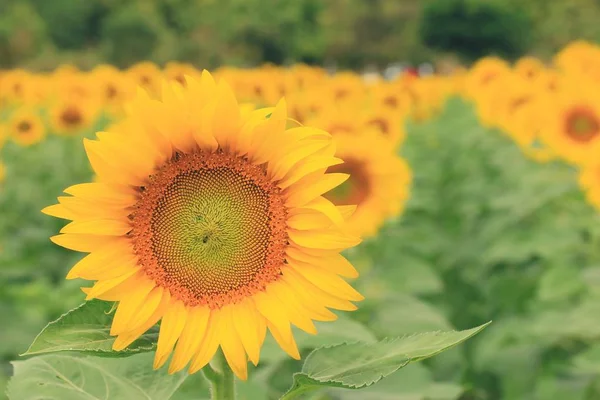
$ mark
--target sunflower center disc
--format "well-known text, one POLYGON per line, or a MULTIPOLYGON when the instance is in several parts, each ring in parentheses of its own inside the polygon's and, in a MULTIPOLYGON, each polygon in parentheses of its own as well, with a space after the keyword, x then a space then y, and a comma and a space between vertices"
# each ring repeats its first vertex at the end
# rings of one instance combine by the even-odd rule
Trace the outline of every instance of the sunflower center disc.
POLYGON ((572 139, 582 142, 588 142, 600 134, 600 122, 593 111, 585 108, 574 108, 568 115, 566 119, 566 130, 568 134, 572 139))
POLYGON ((263 169, 239 158, 222 153, 196 153, 181 156, 167 164, 151 177, 149 184, 143 191, 133 218, 134 247, 142 266, 151 277, 188 305, 207 304, 214 309, 239 300, 256 292, 278 277, 284 260, 287 241, 285 205, 278 188, 267 179, 263 169))
POLYGON ((347 180, 324 195, 325 197, 336 205, 360 205, 368 196, 370 189, 370 180, 367 174, 366 165, 361 161, 348 158, 344 158, 344 163, 330 167, 327 171, 329 173, 342 173, 351 174, 347 180))

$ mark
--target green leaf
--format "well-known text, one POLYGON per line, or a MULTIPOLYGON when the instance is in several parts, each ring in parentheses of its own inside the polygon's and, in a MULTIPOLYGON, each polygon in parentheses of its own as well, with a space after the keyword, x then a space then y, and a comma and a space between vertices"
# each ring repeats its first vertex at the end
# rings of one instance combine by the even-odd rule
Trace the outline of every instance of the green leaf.
POLYGON ((37 400, 42 398, 52 400, 128 399, 165 400, 170 398, 188 376, 186 370, 171 376, 163 370, 153 371, 152 366, 152 354, 142 354, 122 359, 112 359, 96 357, 82 357, 64 354, 54 354, 36 357, 23 361, 13 361, 14 375, 8 386, 8 395, 10 400, 37 400))
POLYGON ((358 343, 343 344, 316 349, 307 357, 301 372, 294 375, 294 382, 292 387, 281 399, 290 399, 300 394, 324 387, 335 387, 351 389, 357 389, 369 386, 412 362, 421 360, 435 355, 466 340, 483 330, 489 323, 465 331, 435 332, 424 333, 392 339, 387 339, 374 343, 358 343))
POLYGON ((464 391, 460 385, 449 382, 435 382, 432 377, 428 369, 423 364, 410 364, 399 374, 392 379, 386 379, 376 385, 371 386, 358 391, 347 389, 331 389, 332 394, 338 394, 338 397, 347 400, 456 400, 464 391))
POLYGON ((130 345, 127 349, 117 352, 111 349, 115 338, 109 334, 112 320, 111 309, 112 303, 94 300, 89 301, 66 313, 56 320, 48 324, 38 335, 27 351, 22 355, 26 356, 49 353, 72 351, 98 356, 119 357, 128 356, 142 352, 151 351, 155 349, 158 336, 157 330, 151 329, 130 345))

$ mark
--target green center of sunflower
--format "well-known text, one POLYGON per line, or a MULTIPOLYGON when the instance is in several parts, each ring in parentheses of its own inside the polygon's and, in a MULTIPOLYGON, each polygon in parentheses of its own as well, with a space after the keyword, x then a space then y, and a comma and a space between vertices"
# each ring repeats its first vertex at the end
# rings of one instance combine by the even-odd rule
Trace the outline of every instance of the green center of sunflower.
POLYGON ((590 141, 600 134, 600 122, 594 112, 590 109, 582 107, 572 109, 567 115, 565 130, 571 139, 576 141, 585 143, 590 141))
POLYGON ((350 174, 350 177, 344 182, 324 195, 325 197, 336 205, 359 205, 369 196, 371 182, 368 175, 365 163, 359 160, 348 158, 344 158, 344 163, 330 167, 327 171, 329 173, 343 173, 350 174))
POLYGON ((221 153, 197 153, 183 156, 167 165, 154 176, 143 192, 136 212, 133 217, 135 249, 147 273, 189 305, 204 304, 217 308, 252 294, 279 276, 284 257, 287 240, 284 203, 277 187, 268 181, 263 170, 241 159, 221 153))

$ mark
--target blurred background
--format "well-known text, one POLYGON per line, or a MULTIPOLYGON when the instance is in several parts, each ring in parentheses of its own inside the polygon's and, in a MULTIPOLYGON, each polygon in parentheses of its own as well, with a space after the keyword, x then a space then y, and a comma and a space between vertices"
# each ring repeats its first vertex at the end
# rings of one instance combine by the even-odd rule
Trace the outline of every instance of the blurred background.
POLYGON ((276 0, 95 0, 82 1, 62 0, 1 0, 0 5, 0 66, 5 68, 24 67, 39 70, 49 70, 64 62, 88 69, 102 62, 125 68, 140 60, 148 60, 163 64, 168 61, 181 61, 211 69, 222 65, 255 66, 264 63, 287 64, 298 62, 320 65, 335 64, 342 68, 360 69, 369 66, 384 67, 391 63, 404 62, 412 64, 443 62, 447 57, 468 61, 493 53, 513 59, 527 53, 547 59, 573 39, 599 40, 600 36, 600 6, 596 0, 429 0, 302 0, 285 2, 276 0))
MULTIPOLYGON (((66 273, 82 255, 54 246, 49 240, 65 223, 41 214, 40 209, 55 203, 65 187, 93 179, 81 141, 122 118, 122 106, 140 84, 152 94, 160 78, 178 80, 207 68, 230 82, 242 103, 271 106, 284 94, 293 119, 331 131, 345 151, 341 158, 365 157, 367 164, 388 159, 376 174, 361 176, 363 185, 379 189, 354 223, 366 240, 347 254, 362 274, 353 284, 367 297, 357 312, 343 314, 338 322, 319 326, 319 337, 298 336, 303 355, 318 346, 342 341, 367 340, 433 330, 466 329, 494 320, 486 331, 456 349, 398 372, 380 385, 359 392, 332 390, 313 399, 484 400, 600 400, 600 156, 600 0, 583 0, 0 0, 0 341, 0 399, 14 371, 10 362, 20 357, 38 333, 50 321, 83 302, 82 281, 65 281, 66 273), (390 172, 397 163, 407 166, 390 172)), ((274 399, 283 393, 302 364, 289 359, 267 341, 257 373, 240 390, 243 399, 274 399)), ((205 383, 197 376, 188 379, 171 399, 209 398, 205 383)), ((24 377, 7 392, 12 400, 40 398, 21 391, 24 377)))

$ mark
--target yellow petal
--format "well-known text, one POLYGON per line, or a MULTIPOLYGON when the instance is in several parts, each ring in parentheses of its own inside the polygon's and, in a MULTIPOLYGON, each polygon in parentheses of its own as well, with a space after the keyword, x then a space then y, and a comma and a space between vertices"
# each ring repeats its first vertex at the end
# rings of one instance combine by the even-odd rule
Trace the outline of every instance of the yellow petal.
POLYGON ((161 302, 154 312, 144 324, 134 330, 122 333, 118 336, 113 344, 113 350, 120 351, 126 348, 160 320, 168 306, 170 301, 170 296, 168 291, 164 290, 162 294, 161 302))
POLYGON ((346 311, 353 311, 357 309, 355 305, 349 301, 341 298, 337 296, 337 293, 331 293, 323 290, 308 280, 301 274, 297 272, 292 268, 289 267, 282 270, 283 277, 287 276, 286 282, 292 286, 296 292, 305 294, 311 297, 326 307, 346 311))
POLYGON ((96 182, 97 183, 84 183, 71 186, 64 190, 64 192, 73 196, 78 197, 104 201, 111 203, 116 203, 122 206, 132 205, 137 201, 134 193, 131 188, 124 186, 119 186, 96 182))
POLYGON ((117 244, 119 245, 107 246, 102 248, 89 254, 79 261, 69 272, 66 278, 69 279, 81 278, 89 280, 102 280, 113 279, 139 269, 137 265, 137 259, 125 245, 117 244))
POLYGON ((354 301, 360 301, 365 298, 344 280, 337 275, 313 266, 309 264, 300 264, 290 261, 289 266, 319 288, 326 292, 347 300, 354 301))
POLYGON ((301 247, 306 247, 312 249, 339 250, 343 250, 347 248, 355 246, 361 242, 360 238, 346 234, 339 230, 330 228, 331 229, 305 230, 296 230, 292 229, 288 230, 288 234, 291 241, 301 247))
POLYGON ((259 319, 263 319, 262 315, 258 313, 254 304, 250 300, 247 299, 235 305, 232 309, 232 318, 234 326, 250 359, 254 365, 257 365, 259 361, 261 344, 260 335, 260 323, 259 319))
POLYGON ((334 157, 326 156, 316 156, 308 158, 294 167, 278 184, 281 189, 285 189, 299 181, 302 178, 314 172, 319 171, 324 174, 328 167, 335 165, 342 164, 343 160, 334 157))
POLYGON ((234 325, 232 317, 231 308, 235 306, 227 306, 215 312, 220 312, 224 321, 220 326, 219 336, 222 350, 229 365, 237 377, 242 380, 247 380, 247 359, 243 344, 234 325))
POLYGON ((310 315, 297 299, 293 292, 286 291, 284 286, 283 286, 278 282, 274 282, 267 287, 267 292, 279 300, 274 306, 279 307, 283 313, 287 314, 288 318, 294 325, 308 333, 312 334, 316 334, 317 332, 316 328, 311 320, 310 315))
POLYGON ((61 229, 60 233, 81 234, 117 236, 121 236, 127 234, 132 228, 129 222, 122 220, 100 219, 95 220, 73 221, 61 229))
POLYGON ((63 219, 69 220, 73 220, 77 218, 77 214, 74 213, 62 205, 60 204, 56 204, 44 208, 40 211, 47 215, 63 219))
POLYGON ((190 365, 189 373, 192 374, 203 368, 213 357, 218 348, 220 339, 219 334, 221 330, 222 316, 220 312, 211 312, 206 331, 199 347, 190 365))
MULTIPOLYGON (((110 332, 111 335, 116 335, 129 330, 129 324, 133 319, 136 313, 139 313, 147 300, 149 294, 155 287, 155 283, 150 280, 143 280, 137 285, 133 291, 129 293, 120 301, 113 319, 110 332)), ((154 306, 152 313, 158 304, 158 301, 154 306)))
POLYGON ((322 213, 316 210, 299 208, 294 210, 296 211, 288 217, 287 222, 288 227, 297 230, 303 230, 324 229, 330 227, 332 224, 332 220, 322 213))
POLYGON ((165 363, 172 351, 185 326, 188 313, 185 305, 179 299, 172 299, 167 310, 165 312, 161 324, 153 368, 158 369, 165 363))
POLYGON ((267 325, 272 335, 275 340, 284 351, 293 358, 297 360, 301 359, 298 349, 297 345, 293 336, 292 335, 288 336, 286 334, 282 334, 268 319, 267 321, 267 325))
POLYGON ((211 313, 209 308, 205 306, 197 306, 188 310, 188 316, 186 320, 185 326, 180 336, 176 346, 175 351, 168 370, 170 374, 177 372, 184 368, 192 358, 198 350, 206 331, 208 320, 211 313))
POLYGON ((357 206, 355 205, 345 205, 343 206, 336 206, 342 216, 344 220, 346 220, 350 219, 356 210, 357 206))
POLYGON ((282 155, 280 159, 275 162, 270 162, 268 166, 270 172, 269 174, 272 180, 276 181, 280 180, 288 173, 290 169, 294 167, 301 161, 317 152, 328 145, 329 141, 321 140, 311 140, 304 143, 292 143, 296 145, 289 149, 282 155))
POLYGON ((345 257, 338 253, 317 256, 306 253, 295 247, 289 246, 286 250, 287 255, 296 261, 296 263, 307 263, 342 276, 350 278, 355 278, 359 276, 358 272, 345 257))
POLYGON ((291 279, 289 274, 284 274, 280 279, 281 283, 290 293, 294 293, 307 310, 311 311, 311 318, 318 321, 333 321, 337 319, 337 315, 332 312, 322 305, 317 298, 311 296, 310 293, 303 291, 296 290, 288 281, 291 279))
POLYGON ((214 113, 214 122, 213 129, 214 135, 222 147, 229 147, 230 144, 239 133, 241 126, 241 120, 240 111, 237 100, 232 90, 224 80, 221 80, 217 87, 217 98, 216 107, 214 113))
POLYGON ((132 290, 140 284, 140 282, 149 280, 143 271, 135 271, 120 276, 116 278, 98 281, 91 287, 87 293, 86 300, 90 300, 96 298, 109 301, 119 301, 127 295, 132 290))
POLYGON ((293 209, 290 210, 290 214, 293 215, 298 212, 302 212, 306 209, 315 210, 320 212, 329 217, 335 224, 340 225, 344 223, 344 220, 337 207, 333 203, 321 196, 319 196, 302 207, 293 209))
POLYGON ((96 235, 80 234, 62 234, 51 237, 50 239, 53 243, 71 250, 82 252, 92 252, 109 244, 117 243, 121 239, 117 237, 96 235))
POLYGON ((328 174, 314 173, 303 178, 294 185, 287 189, 287 198, 286 205, 289 207, 300 207, 308 203, 319 196, 340 185, 349 178, 349 174, 333 173, 328 174))

